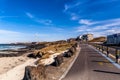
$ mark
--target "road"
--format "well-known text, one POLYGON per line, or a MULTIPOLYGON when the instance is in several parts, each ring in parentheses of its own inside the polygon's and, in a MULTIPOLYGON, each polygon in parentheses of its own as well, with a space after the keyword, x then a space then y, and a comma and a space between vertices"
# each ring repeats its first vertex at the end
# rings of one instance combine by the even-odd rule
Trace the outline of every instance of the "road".
POLYGON ((86 44, 81 44, 81 50, 78 57, 69 71, 63 80, 120 80, 120 69, 119 69, 116 67, 110 62, 100 54, 92 48, 86 44))

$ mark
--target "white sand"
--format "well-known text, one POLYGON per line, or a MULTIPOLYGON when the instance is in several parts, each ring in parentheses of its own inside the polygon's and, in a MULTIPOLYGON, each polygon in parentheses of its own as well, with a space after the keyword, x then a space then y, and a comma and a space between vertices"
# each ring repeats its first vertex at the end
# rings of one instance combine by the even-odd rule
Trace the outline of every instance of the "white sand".
MULTIPOLYGON (((26 57, 21 56, 19 57, 8 57, 0 58, 0 64, 1 62, 0 67, 0 80, 22 80, 24 76, 25 68, 26 66, 30 65, 31 66, 35 66, 34 62, 35 62, 39 59, 30 59, 26 57), (17 67, 14 67, 15 66, 17 67)), ((56 53, 52 55, 50 55, 50 57, 46 59, 41 60, 41 64, 46 65, 48 65, 52 63, 53 61, 54 63, 54 58, 58 55, 62 54, 67 51, 67 50, 60 53, 56 53)))
POLYGON ((4 57, 0 58, 0 74, 2 74, 15 67, 19 65, 24 63, 25 61, 29 59, 29 58, 21 56, 19 57, 4 57))
POLYGON ((40 60, 40 63, 38 64, 45 65, 49 65, 53 63, 55 61, 54 58, 61 54, 63 54, 69 50, 64 50, 66 51, 61 51, 60 53, 56 53, 49 55, 49 58, 44 59, 40 60))
MULTIPOLYGON (((24 76, 25 66, 27 66, 27 65, 34 65, 34 63, 37 59, 28 59, 28 60, 26 60, 26 62, 24 62, 23 64, 17 66, 11 69, 12 69, 0 75, 0 80, 22 80, 23 76, 24 76)), ((5 65, 5 63, 4 62, 7 62, 7 61, 4 61, 3 59, 0 59, 0 62, 1 62, 1 60, 3 60, 3 63, 0 66, 6 66, 6 67, 10 67, 8 65, 5 65), (3 65, 2 65, 3 64, 3 65)), ((13 61, 14 62, 16 60, 16 58, 14 58, 12 56, 13 60, 10 59, 10 61, 13 61)), ((8 63, 9 63, 9 59, 5 59, 8 60, 8 63)), ((20 58, 22 60, 22 59, 20 58)), ((24 60, 24 59, 23 59, 24 60)), ((7 63, 6 63, 7 64, 7 63)))

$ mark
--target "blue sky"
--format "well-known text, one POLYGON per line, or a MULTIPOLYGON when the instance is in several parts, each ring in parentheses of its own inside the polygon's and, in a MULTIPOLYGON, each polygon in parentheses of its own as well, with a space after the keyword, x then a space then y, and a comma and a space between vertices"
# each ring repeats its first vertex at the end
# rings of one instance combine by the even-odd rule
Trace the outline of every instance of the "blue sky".
POLYGON ((13 42, 20 42, 39 41, 51 41, 65 39, 72 37, 75 37, 82 34, 89 33, 93 33, 95 37, 104 36, 115 33, 119 33, 120 31, 120 0, 0 0, 0 43, 13 42))

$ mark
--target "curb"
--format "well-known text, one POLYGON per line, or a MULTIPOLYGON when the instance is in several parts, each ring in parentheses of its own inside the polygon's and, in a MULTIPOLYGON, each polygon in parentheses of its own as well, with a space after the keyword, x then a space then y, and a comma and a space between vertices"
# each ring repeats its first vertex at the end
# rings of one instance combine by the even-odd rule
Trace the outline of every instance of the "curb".
POLYGON ((79 54, 81 50, 81 48, 78 49, 80 50, 75 53, 77 53, 75 58, 74 59, 71 63, 70 65, 60 78, 57 80, 62 80, 67 74, 76 60, 77 59, 79 54))
POLYGON ((93 47, 94 46, 89 45, 89 47, 90 47, 96 51, 104 57, 109 61, 116 67, 119 69, 120 69, 120 65, 116 63, 111 59, 104 54, 93 47))

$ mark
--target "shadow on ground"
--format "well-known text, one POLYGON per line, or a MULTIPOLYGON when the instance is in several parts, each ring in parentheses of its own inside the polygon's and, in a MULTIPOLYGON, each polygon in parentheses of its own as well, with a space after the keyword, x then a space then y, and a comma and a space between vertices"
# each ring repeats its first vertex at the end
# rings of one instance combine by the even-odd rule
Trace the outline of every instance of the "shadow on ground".
POLYGON ((99 72, 106 73, 115 74, 119 74, 120 76, 120 73, 116 72, 107 71, 99 70, 94 70, 92 71, 99 72))

